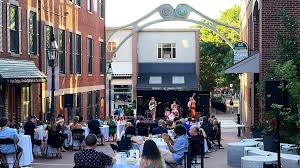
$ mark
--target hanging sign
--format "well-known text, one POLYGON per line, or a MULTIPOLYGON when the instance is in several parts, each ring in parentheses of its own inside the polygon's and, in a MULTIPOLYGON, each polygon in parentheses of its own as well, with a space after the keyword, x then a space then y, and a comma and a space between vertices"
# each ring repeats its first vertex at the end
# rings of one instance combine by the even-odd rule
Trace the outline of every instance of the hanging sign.
POLYGON ((240 61, 241 61, 246 58, 248 57, 248 48, 246 43, 244 42, 238 42, 233 45, 234 55, 234 64, 235 64, 240 61))

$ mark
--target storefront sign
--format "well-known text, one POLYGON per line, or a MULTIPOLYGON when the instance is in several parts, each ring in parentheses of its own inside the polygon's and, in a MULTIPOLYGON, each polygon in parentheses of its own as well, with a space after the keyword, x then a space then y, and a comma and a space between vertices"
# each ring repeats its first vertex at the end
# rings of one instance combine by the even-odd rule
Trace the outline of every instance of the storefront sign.
POLYGON ((241 61, 246 58, 248 57, 248 48, 246 43, 244 42, 238 42, 233 45, 234 55, 234 64, 241 61))
POLYGON ((184 88, 180 87, 152 87, 151 90, 167 90, 165 91, 170 90, 181 90, 184 88))

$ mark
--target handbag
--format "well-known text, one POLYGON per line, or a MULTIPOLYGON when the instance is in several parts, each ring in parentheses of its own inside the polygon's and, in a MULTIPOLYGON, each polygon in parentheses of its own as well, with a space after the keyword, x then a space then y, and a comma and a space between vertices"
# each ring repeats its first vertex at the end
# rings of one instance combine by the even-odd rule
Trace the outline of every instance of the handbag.
POLYGON ((42 140, 38 140, 34 139, 34 144, 38 146, 41 146, 42 140))

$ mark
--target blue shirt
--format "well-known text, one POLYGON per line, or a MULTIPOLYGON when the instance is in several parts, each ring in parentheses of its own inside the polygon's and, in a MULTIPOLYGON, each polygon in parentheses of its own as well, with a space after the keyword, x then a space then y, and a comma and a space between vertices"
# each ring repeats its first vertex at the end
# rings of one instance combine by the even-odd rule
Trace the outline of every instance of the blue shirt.
MULTIPOLYGON (((7 127, 3 128, 5 129, 0 130, 0 139, 4 139, 9 138, 14 140, 15 142, 17 139, 17 133, 14 129, 7 127)), ((5 154, 8 154, 16 152, 16 147, 13 143, 12 145, 0 145, 0 151, 5 154)))
POLYGON ((175 141, 173 147, 173 148, 175 151, 172 156, 175 161, 179 161, 184 155, 184 152, 187 152, 188 144, 188 140, 187 135, 181 135, 183 136, 178 136, 175 141))

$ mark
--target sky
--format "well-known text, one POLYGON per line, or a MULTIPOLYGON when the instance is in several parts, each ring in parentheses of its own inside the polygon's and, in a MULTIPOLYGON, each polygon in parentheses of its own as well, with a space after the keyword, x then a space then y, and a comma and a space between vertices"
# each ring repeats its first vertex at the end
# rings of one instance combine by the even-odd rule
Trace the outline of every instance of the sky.
MULTIPOLYGON (((191 6, 202 13, 210 17, 215 19, 219 17, 221 12, 231 7, 236 4, 239 5, 241 0, 106 0, 106 25, 110 27, 116 27, 124 25, 132 22, 138 19, 147 14, 154 9, 162 4, 171 4, 175 9, 178 4, 184 3, 191 6)), ((164 28, 168 27, 175 28, 180 28, 191 27, 192 25, 191 23, 181 22, 167 22, 163 23, 160 23, 150 27, 153 28, 164 28)), ((152 20, 159 17, 158 14, 148 20, 152 20)), ((197 19, 196 15, 191 15, 190 18, 197 19)))

